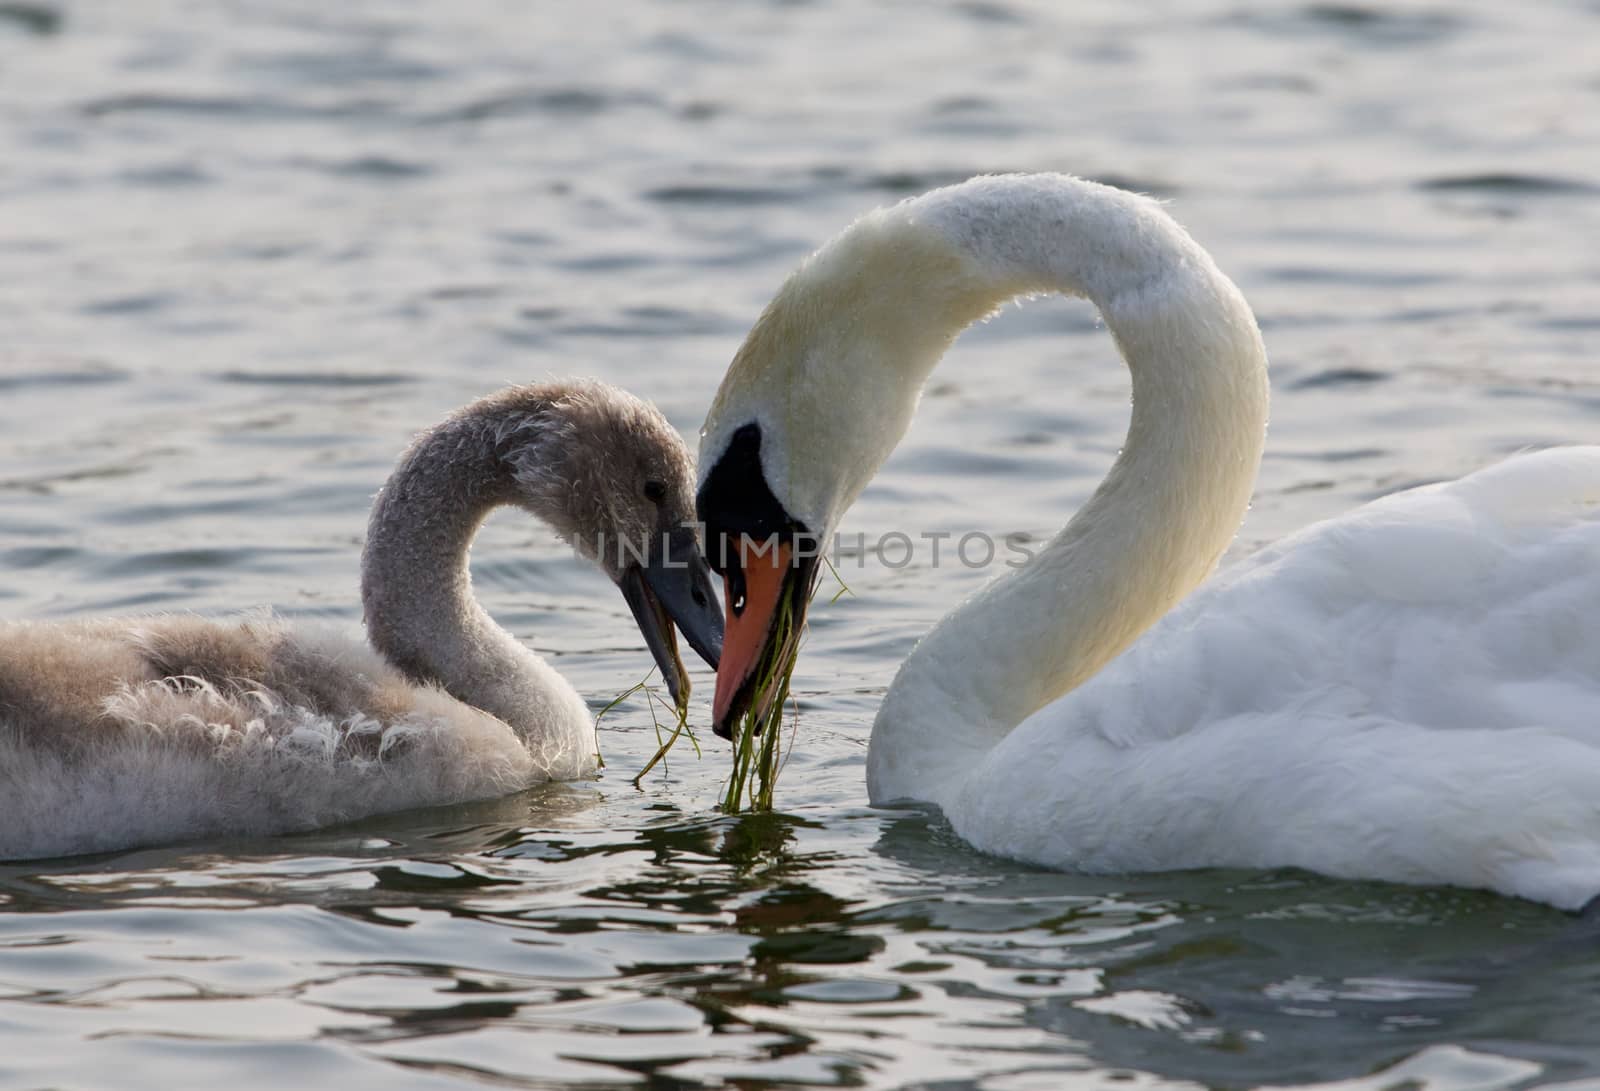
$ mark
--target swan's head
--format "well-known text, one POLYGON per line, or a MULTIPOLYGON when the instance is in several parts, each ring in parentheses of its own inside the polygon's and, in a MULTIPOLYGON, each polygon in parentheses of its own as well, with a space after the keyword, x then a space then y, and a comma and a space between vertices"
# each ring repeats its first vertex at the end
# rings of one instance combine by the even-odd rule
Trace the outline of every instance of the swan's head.
MULTIPOLYGON (((1182 397, 1196 418, 1239 421, 1239 428, 1211 430, 1237 439, 1222 465, 1256 466, 1266 405, 1265 356, 1250 308, 1209 258, 1152 200, 1060 174, 985 176, 933 191, 863 217, 803 263, 765 310, 730 364, 702 431, 697 509, 706 529, 708 558, 727 582, 726 638, 714 702, 714 726, 722 734, 750 703, 757 667, 771 662, 786 676, 795 649, 776 647, 784 602, 793 602, 797 631, 817 570, 816 550, 829 548, 838 522, 909 426, 922 385, 938 360, 960 332, 1012 298, 1046 291, 1086 298, 1099 307, 1150 406, 1136 421, 1161 422, 1163 407, 1182 397), (1134 359, 1145 361, 1142 381, 1134 359)), ((1244 503, 1252 476, 1238 473, 1213 525, 1222 549, 1234 531, 1233 502, 1244 503)))
MULTIPOLYGON (((724 377, 702 432, 697 510, 705 529, 709 561, 725 579, 726 642, 713 705, 713 729, 725 736, 752 700, 756 670, 774 641, 782 602, 790 601, 798 634, 820 561, 843 514, 905 433, 927 374, 959 331, 993 307, 993 284, 937 222, 921 215, 927 198, 866 215, 801 265, 759 318, 724 377)), ((778 668, 786 675, 798 647, 780 649, 778 668)))
POLYGON ((620 587, 675 700, 687 691, 687 676, 677 655, 674 624, 708 664, 718 666, 723 630, 711 575, 695 534, 693 461, 678 431, 651 405, 620 389, 596 382, 562 382, 506 392, 529 410, 504 416, 497 438, 500 459, 512 469, 514 500, 548 523, 581 554, 604 570, 620 587))

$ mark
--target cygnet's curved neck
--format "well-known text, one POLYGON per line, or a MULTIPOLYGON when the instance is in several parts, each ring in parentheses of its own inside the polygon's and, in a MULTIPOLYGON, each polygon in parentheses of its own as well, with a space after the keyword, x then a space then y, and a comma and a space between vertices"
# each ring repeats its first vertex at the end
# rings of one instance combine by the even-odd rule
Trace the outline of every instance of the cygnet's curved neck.
MULTIPOLYGON (((948 343, 975 317, 1019 295, 1049 291, 1087 298, 1098 307, 1131 372, 1133 405, 1126 443, 1103 483, 1063 530, 1025 567, 996 580, 944 618, 915 649, 892 684, 874 727, 867 779, 872 799, 916 798, 937 801, 1023 718, 1088 679, 1207 576, 1231 541, 1247 508, 1263 446, 1268 406, 1265 351, 1253 316, 1239 292, 1198 245, 1153 202, 1119 190, 1056 175, 981 179, 916 199, 886 213, 901 229, 947 241, 961 255, 962 279, 941 274, 926 295, 912 276, 906 303, 948 343)), ((919 385, 937 357, 902 376, 919 385)))
POLYGON ((472 595, 469 556, 471 542, 492 509, 516 501, 512 466, 497 453, 512 427, 524 449, 539 439, 525 434, 538 415, 520 414, 513 422, 480 405, 461 411, 421 437, 406 452, 374 502, 362 564, 362 598, 369 637, 375 648, 410 678, 441 685, 454 697, 500 718, 526 739, 537 733, 550 734, 572 727, 575 716, 588 723, 581 700, 562 676, 493 621, 472 595))

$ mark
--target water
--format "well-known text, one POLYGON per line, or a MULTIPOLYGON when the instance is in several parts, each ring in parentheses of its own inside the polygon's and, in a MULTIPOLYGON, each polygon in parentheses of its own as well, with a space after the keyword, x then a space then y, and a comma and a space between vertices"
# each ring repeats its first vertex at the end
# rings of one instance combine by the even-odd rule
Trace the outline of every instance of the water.
MULTIPOLYGON (((1594 439, 1600 207, 1600 6, 1589 3, 956 3, 348 3, 17 0, 0 9, 0 607, 25 618, 253 606, 356 624, 356 555, 369 498, 410 433, 502 382, 587 372, 652 397, 691 436, 742 332, 792 263, 865 208, 987 169, 1064 169, 1164 195, 1256 305, 1274 358, 1275 409, 1267 459, 1240 550, 1400 486, 1456 475, 1523 447, 1594 439)), ((1539 906, 1473 893, 1333 882, 1295 872, 1085 878, 1040 872, 974 854, 933 813, 867 809, 861 776, 868 723, 895 665, 933 618, 985 575, 920 555, 906 568, 844 565, 854 595, 819 610, 797 680, 804 714, 776 816, 725 819, 712 810, 728 759, 717 739, 635 791, 627 782, 655 746, 648 711, 632 701, 605 723, 606 775, 490 803, 387 817, 302 837, 183 846, 0 869, 0 1085, 23 1087, 802 1087, 1399 1086, 1454 1091, 1600 1081, 1600 947, 1591 928, 1539 906)), ((1086 309, 1039 301, 970 333, 936 376, 914 430, 844 528, 1049 533, 1084 498, 1120 444, 1127 380, 1086 309)), ((474 555, 478 589, 490 608, 601 706, 648 665, 619 595, 539 528, 511 515, 492 522, 474 555)))

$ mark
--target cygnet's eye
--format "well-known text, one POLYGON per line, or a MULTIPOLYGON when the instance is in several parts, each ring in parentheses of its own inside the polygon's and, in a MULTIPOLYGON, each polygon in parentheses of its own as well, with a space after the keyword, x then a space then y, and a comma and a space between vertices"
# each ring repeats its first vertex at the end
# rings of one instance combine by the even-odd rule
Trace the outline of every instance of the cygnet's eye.
POLYGON ((666 498, 666 488, 663 482, 653 480, 645 481, 643 488, 644 497, 653 503, 660 504, 666 498))

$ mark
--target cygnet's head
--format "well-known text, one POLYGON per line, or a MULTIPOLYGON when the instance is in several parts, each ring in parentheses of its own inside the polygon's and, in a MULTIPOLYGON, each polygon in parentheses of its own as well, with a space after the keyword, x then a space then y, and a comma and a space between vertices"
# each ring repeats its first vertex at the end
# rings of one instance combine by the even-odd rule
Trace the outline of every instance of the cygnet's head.
POLYGON ((629 563, 652 559, 666 537, 694 528, 694 463, 679 433, 654 406, 621 389, 595 381, 579 380, 532 385, 505 392, 530 407, 521 424, 501 438, 501 457, 511 466, 522 504, 552 526, 575 549, 620 582, 629 563))
POLYGON ((620 389, 588 379, 514 387, 480 404, 500 421, 495 440, 501 461, 511 469, 515 501, 548 523, 583 556, 599 565, 620 587, 675 697, 688 682, 677 659, 672 627, 674 622, 692 646, 714 668, 720 656, 722 621, 709 570, 696 537, 694 464, 679 433, 654 406, 620 389))

